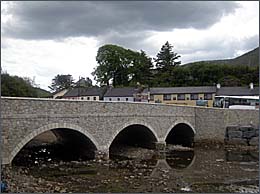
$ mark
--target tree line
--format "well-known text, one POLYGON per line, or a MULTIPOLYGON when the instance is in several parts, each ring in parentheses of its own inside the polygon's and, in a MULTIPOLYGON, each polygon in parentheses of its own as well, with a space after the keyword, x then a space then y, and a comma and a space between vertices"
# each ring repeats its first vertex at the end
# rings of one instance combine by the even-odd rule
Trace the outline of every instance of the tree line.
POLYGON ((188 86, 212 86, 219 83, 223 86, 245 86, 252 82, 255 84, 259 84, 259 78, 258 74, 259 70, 259 66, 234 65, 222 64, 214 64, 206 62, 202 62, 194 64, 181 66, 180 55, 173 51, 173 46, 167 41, 162 47, 154 59, 150 57, 142 50, 138 52, 115 45, 105 45, 99 48, 96 59, 98 64, 93 73, 92 74, 97 82, 102 85, 107 85, 112 84, 114 87, 142 85, 152 87, 165 87, 188 86))
POLYGON ((33 80, 27 77, 21 78, 23 77, 16 76, 12 76, 7 73, 8 72, 2 72, 1 70, 1 96, 21 97, 37 97, 35 98, 44 97, 49 97, 50 95, 50 93, 38 87, 33 80))
MULTIPOLYGON (((215 64, 207 62, 198 62, 195 64, 185 65, 181 66, 180 55, 173 51, 173 46, 167 41, 161 48, 155 58, 149 57, 143 49, 139 52, 116 45, 109 44, 101 46, 98 50, 96 58, 97 64, 92 73, 96 82, 101 86, 125 87, 133 86, 156 87, 170 87, 193 86, 215 86, 218 82, 223 86, 245 86, 252 82, 257 86, 259 82, 259 78, 258 74, 259 70, 259 66, 234 65, 224 64, 215 64)), ((54 91, 71 87, 93 87, 91 78, 81 78, 79 83, 74 81, 71 75, 57 75, 52 81, 52 85, 49 87, 54 91)))

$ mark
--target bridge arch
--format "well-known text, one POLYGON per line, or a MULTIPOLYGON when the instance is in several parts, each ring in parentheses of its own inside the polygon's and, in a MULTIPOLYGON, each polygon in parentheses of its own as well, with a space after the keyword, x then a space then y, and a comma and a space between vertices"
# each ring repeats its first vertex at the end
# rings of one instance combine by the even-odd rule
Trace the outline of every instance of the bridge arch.
POLYGON ((141 127, 147 132, 151 135, 155 142, 158 142, 159 139, 157 134, 155 130, 154 130, 152 126, 145 122, 141 121, 134 120, 126 123, 125 123, 118 128, 113 134, 108 144, 108 149, 109 149, 114 141, 118 136, 119 134, 128 128, 132 127, 133 126, 139 126, 141 127))
POLYGON ((165 135, 164 140, 166 143, 167 144, 179 144, 185 146, 191 147, 193 143, 194 139, 194 137, 196 134, 196 132, 194 128, 189 122, 185 121, 177 121, 172 125, 169 127, 165 135))
POLYGON ((46 125, 45 125, 32 131, 32 132, 20 141, 15 147, 11 153, 9 157, 9 163, 11 163, 14 158, 24 146, 28 143, 34 138, 39 135, 45 132, 56 129, 65 128, 63 129, 68 129, 76 131, 80 133, 90 140, 97 150, 99 149, 99 146, 97 142, 93 136, 88 132, 85 130, 84 130, 79 126, 73 124, 65 123, 54 123, 46 125))

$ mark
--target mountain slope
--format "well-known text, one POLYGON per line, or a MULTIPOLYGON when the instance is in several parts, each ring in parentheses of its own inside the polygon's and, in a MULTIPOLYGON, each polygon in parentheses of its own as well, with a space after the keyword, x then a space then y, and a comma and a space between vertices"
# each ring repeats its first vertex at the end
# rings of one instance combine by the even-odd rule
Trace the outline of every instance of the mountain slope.
POLYGON ((199 63, 216 64, 222 64, 237 65, 254 66, 259 66, 259 47, 256 48, 240 56, 233 59, 228 59, 216 60, 202 61, 194 62, 186 64, 184 65, 190 65, 199 63))

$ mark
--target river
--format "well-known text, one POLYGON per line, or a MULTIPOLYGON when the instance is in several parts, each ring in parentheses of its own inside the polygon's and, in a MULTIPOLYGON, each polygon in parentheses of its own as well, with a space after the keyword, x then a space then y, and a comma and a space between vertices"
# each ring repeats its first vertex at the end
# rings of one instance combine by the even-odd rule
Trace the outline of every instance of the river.
POLYGON ((65 161, 53 156, 50 149, 47 147, 34 150, 34 154, 29 154, 26 156, 27 160, 20 159, 10 167, 4 167, 2 170, 2 178, 8 185, 7 192, 75 192, 79 193, 94 192, 102 193, 113 192, 157 192, 220 192, 259 193, 259 156, 258 149, 253 149, 249 147, 234 148, 230 147, 221 147, 217 148, 203 147, 196 147, 193 149, 173 148, 169 148, 164 152, 159 153, 153 150, 142 149, 138 148, 126 148, 129 152, 124 151, 120 152, 125 154, 111 155, 111 159, 106 161, 97 160, 77 161, 65 161))

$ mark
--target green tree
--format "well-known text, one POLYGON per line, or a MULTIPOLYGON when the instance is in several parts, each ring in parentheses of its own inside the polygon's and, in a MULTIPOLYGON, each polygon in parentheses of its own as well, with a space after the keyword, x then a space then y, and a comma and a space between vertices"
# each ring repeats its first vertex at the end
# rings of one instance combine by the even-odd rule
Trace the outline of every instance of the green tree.
POLYGON ((144 51, 138 52, 115 45, 105 45, 100 47, 98 51, 96 59, 98 66, 94 70, 93 75, 95 80, 102 85, 109 85, 109 82, 113 82, 113 86, 125 86, 134 85, 138 82, 143 84, 147 84, 149 82, 150 70, 152 66, 151 58, 148 57, 144 51))
POLYGON ((157 55, 155 59, 156 67, 163 70, 167 70, 171 67, 173 67, 177 66, 181 64, 181 61, 175 61, 178 60, 180 57, 180 55, 179 55, 173 51, 173 46, 167 41, 162 47, 158 54, 157 55))
POLYGON ((181 63, 181 61, 177 61, 180 57, 180 55, 179 55, 173 51, 173 46, 167 41, 161 48, 161 49, 154 60, 157 70, 156 77, 154 81, 154 83, 158 86, 166 87, 175 85, 174 84, 173 82, 174 78, 174 68, 180 65, 181 63))
POLYGON ((128 66, 129 68, 130 62, 128 56, 129 56, 130 52, 122 47, 115 45, 104 45, 98 49, 98 52, 96 58, 98 65, 94 70, 95 71, 91 74, 93 75, 95 80, 101 84, 109 85, 109 82, 112 81, 114 86, 119 85, 124 85, 128 82, 127 71, 128 66))
POLYGON ((135 85, 138 83, 142 85, 151 85, 153 77, 151 70, 152 70, 153 66, 152 59, 146 55, 145 51, 141 50, 139 54, 139 52, 135 52, 133 58, 133 64, 130 68, 131 80, 131 85, 135 85))
POLYGON ((74 81, 72 75, 61 75, 63 74, 59 75, 59 74, 52 79, 52 83, 51 86, 49 86, 50 89, 55 92, 56 91, 69 88, 73 86, 74 86, 74 81))

